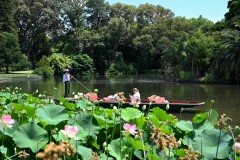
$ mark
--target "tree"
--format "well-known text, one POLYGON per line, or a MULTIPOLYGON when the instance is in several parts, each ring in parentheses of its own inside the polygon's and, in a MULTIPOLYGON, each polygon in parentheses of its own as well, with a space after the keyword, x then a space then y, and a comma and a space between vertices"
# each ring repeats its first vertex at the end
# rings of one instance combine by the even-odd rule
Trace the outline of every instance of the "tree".
POLYGON ((9 73, 11 67, 12 67, 22 60, 23 59, 25 59, 21 53, 20 50, 18 42, 18 40, 17 36, 12 33, 4 32, 3 33, 3 40, 1 44, 0 42, 0 61, 1 67, 4 67, 5 69, 5 73, 9 73))
POLYGON ((53 33, 59 31, 60 25, 60 19, 56 10, 56 6, 54 6, 54 1, 46 0, 19 0, 14 14, 19 32, 19 41, 22 53, 25 53, 29 58, 34 66, 40 59, 43 55, 50 56, 50 44, 49 40, 53 33))
POLYGON ((240 77, 240 31, 234 30, 232 29, 228 29, 223 31, 223 38, 221 42, 222 46, 220 53, 221 53, 217 58, 216 64, 218 68, 222 72, 229 75, 231 80, 237 83, 239 83, 240 77))
POLYGON ((109 4, 104 2, 104 0, 88 0, 86 4, 86 11, 87 17, 86 19, 88 24, 92 29, 99 30, 100 27, 106 25, 109 20, 108 13, 109 4))
POLYGON ((17 1, 13 0, 1 0, 0 5, 0 31, 5 32, 16 33, 16 26, 14 22, 13 11, 15 6, 15 2, 17 1))
POLYGON ((73 62, 71 66, 72 70, 72 73, 77 74, 93 74, 94 72, 94 67, 93 60, 86 54, 81 54, 83 55, 79 55, 73 56, 73 62))

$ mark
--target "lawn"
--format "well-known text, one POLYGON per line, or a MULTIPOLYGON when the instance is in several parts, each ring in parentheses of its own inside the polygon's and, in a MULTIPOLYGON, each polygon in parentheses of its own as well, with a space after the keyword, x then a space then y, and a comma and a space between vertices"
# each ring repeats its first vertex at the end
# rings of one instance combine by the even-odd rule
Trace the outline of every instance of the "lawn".
POLYGON ((27 71, 17 71, 11 72, 8 74, 1 72, 0 73, 0 79, 3 78, 14 78, 21 77, 36 76, 33 74, 33 70, 29 70, 27 71))

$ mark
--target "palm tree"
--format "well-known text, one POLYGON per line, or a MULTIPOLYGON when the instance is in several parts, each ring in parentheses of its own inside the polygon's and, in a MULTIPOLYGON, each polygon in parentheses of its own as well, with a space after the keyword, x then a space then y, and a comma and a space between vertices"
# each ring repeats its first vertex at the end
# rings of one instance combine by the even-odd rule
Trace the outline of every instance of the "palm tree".
POLYGON ((233 75, 235 81, 238 83, 240 79, 239 80, 240 76, 240 31, 231 29, 226 29, 228 30, 224 30, 222 36, 223 34, 223 39, 221 43, 222 43, 223 51, 222 57, 219 59, 221 62, 221 66, 219 67, 224 68, 224 73, 229 73, 233 75))

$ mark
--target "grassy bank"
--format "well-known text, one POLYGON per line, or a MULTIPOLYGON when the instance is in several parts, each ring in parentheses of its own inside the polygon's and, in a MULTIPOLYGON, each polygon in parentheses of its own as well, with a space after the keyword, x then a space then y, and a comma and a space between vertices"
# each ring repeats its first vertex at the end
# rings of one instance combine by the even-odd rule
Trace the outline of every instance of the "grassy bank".
POLYGON ((17 71, 11 72, 7 74, 2 72, 0 72, 0 81, 4 81, 18 79, 32 78, 36 79, 34 78, 41 78, 41 77, 35 74, 33 74, 33 70, 29 70, 27 71, 17 71))

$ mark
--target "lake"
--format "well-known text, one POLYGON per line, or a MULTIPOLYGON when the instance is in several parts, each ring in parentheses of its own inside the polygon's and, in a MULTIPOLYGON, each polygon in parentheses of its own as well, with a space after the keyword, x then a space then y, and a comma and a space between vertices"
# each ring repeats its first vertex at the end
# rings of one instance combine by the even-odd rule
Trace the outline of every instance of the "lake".
MULTIPOLYGON (((201 84, 182 83, 164 82, 158 77, 154 75, 135 75, 133 76, 126 76, 118 78, 108 78, 104 76, 87 76, 75 77, 76 80, 72 79, 71 84, 71 93, 73 92, 77 93, 78 92, 87 93, 89 89, 91 92, 95 89, 99 90, 98 96, 102 98, 115 93, 120 92, 124 92, 126 97, 128 97, 129 93, 132 94, 132 89, 135 87, 139 89, 141 94, 141 99, 145 99, 152 95, 158 95, 164 97, 168 100, 181 100, 200 101, 204 101, 207 103, 204 105, 196 108, 196 110, 205 111, 209 109, 211 100, 214 100, 216 103, 212 106, 216 110, 221 114, 225 113, 229 117, 233 119, 232 125, 240 125, 240 115, 238 115, 240 110, 240 85, 224 85, 214 84, 209 85, 201 84)), ((46 80, 42 79, 36 80, 27 79, 23 81, 11 81, 0 83, 1 89, 4 89, 9 86, 22 88, 22 92, 31 93, 35 92, 37 90, 42 93, 55 97, 63 97, 64 93, 64 84, 62 81, 62 77, 56 77, 46 80)), ((188 112, 182 114, 182 118, 187 119, 191 119, 194 114, 188 112)), ((174 114, 178 117, 178 112, 174 114)))

